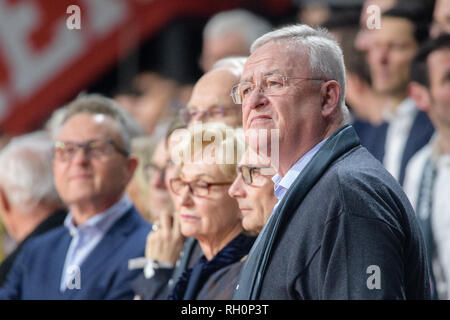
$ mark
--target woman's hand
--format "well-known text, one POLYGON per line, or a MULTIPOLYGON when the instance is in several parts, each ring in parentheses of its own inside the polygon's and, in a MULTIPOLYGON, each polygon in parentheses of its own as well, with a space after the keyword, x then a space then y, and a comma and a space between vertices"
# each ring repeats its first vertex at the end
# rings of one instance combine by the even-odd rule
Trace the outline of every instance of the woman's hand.
POLYGON ((153 229, 147 237, 146 248, 146 258, 175 265, 176 262, 183 248, 184 242, 184 238, 181 232, 179 219, 177 213, 173 216, 167 209, 160 213, 159 222, 155 222, 153 229))

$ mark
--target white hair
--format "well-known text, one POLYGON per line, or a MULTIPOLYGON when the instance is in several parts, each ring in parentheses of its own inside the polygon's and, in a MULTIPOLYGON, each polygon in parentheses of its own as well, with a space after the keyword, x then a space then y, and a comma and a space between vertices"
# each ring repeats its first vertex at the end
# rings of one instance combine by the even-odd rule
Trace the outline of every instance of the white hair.
POLYGON ((213 16, 206 25, 203 31, 203 38, 218 37, 230 33, 235 33, 240 34, 247 45, 248 49, 253 41, 259 37, 272 29, 271 24, 265 19, 246 10, 239 9, 221 12, 213 16))
POLYGON ((307 49, 311 72, 311 77, 337 81, 341 89, 341 94, 339 102, 344 119, 347 121, 348 117, 348 110, 345 104, 345 66, 342 51, 337 42, 326 29, 322 28, 315 29, 307 25, 298 24, 284 27, 265 34, 256 40, 251 46, 250 52, 252 53, 264 45, 270 42, 286 42, 294 48, 307 49))
POLYGON ((223 58, 215 62, 211 69, 211 70, 220 69, 224 69, 228 70, 239 79, 242 76, 245 63, 247 61, 247 57, 241 56, 233 56, 229 57, 223 58))
POLYGON ((143 135, 143 132, 136 120, 115 101, 99 94, 87 94, 79 97, 74 100, 67 105, 56 111, 50 120, 48 126, 54 140, 55 139, 63 125, 73 116, 81 113, 98 114, 106 115, 112 118, 118 125, 121 137, 124 144, 124 148, 129 152, 131 152, 131 140, 136 137, 143 135))
POLYGON ((48 133, 42 130, 32 133, 13 138, 0 152, 0 183, 9 201, 13 204, 20 207, 22 212, 31 212, 37 204, 58 205, 63 205, 54 186, 52 165, 53 149, 52 141, 48 133))

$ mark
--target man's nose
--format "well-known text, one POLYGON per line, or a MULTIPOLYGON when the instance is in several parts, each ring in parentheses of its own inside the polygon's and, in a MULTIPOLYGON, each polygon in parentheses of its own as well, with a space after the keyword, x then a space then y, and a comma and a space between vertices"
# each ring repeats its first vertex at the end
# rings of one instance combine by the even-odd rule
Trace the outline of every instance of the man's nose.
POLYGON ((235 198, 243 197, 245 196, 244 191, 242 187, 242 178, 238 176, 234 181, 228 190, 228 195, 229 193, 230 197, 235 198))
POLYGON ((86 149, 87 148, 79 147, 74 153, 72 159, 72 163, 86 163, 90 156, 86 149))
POLYGON ((268 100, 263 88, 259 86, 255 86, 254 90, 253 90, 248 98, 243 102, 243 106, 244 108, 248 107, 254 109, 261 107, 267 104, 268 100))

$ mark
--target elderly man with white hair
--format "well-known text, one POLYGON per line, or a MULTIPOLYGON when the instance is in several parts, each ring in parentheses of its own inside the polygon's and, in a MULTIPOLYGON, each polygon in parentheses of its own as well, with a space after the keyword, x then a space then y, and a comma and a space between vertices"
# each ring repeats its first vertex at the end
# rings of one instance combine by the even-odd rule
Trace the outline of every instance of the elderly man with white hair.
MULTIPOLYGON (((272 159, 272 164, 278 162, 277 173, 273 178, 275 192, 278 202, 249 254, 234 295, 234 299, 425 299, 430 297, 429 272, 422 235, 410 204, 398 183, 366 149, 361 146, 357 135, 352 126, 345 124, 345 73, 342 53, 337 43, 322 29, 317 30, 305 25, 296 25, 282 28, 264 35, 254 42, 240 82, 231 90, 236 103, 242 103, 244 129, 247 137, 251 130, 267 132, 267 156, 276 157, 275 145, 278 141, 279 159, 272 159), (280 140, 272 139, 276 133, 280 140)), ((261 146, 250 141, 249 146, 254 149, 261 146)))
POLYGON ((0 153, 0 214, 3 222, 9 234, 18 242, 18 247, 0 264, 0 286, 3 284, 17 256, 27 241, 34 237, 42 234, 62 224, 66 215, 66 211, 63 204, 58 195, 53 182, 52 161, 53 154, 52 150, 53 146, 50 136, 45 131, 39 131, 14 138, 0 153))

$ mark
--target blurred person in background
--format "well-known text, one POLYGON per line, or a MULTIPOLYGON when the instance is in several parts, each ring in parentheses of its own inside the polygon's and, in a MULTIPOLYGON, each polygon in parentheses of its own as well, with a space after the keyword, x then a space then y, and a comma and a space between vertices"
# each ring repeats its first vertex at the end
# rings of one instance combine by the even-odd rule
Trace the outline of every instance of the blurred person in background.
POLYGON ((410 79, 410 64, 420 45, 428 37, 428 16, 414 7, 407 7, 403 5, 399 5, 383 13, 381 20, 381 28, 373 31, 373 43, 368 52, 368 59, 371 73, 372 85, 376 92, 384 97, 385 103, 382 108, 384 122, 377 126, 367 124, 363 131, 357 131, 361 139, 361 144, 369 150, 402 185, 406 166, 411 157, 428 142, 434 131, 433 126, 426 113, 418 110, 413 100, 408 97, 408 86, 410 79))
POLYGON ((164 137, 169 125, 173 118, 177 116, 180 108, 186 104, 186 90, 189 95, 190 90, 188 90, 189 86, 182 86, 175 81, 155 72, 144 71, 135 76, 129 88, 117 91, 114 95, 114 99, 138 122, 140 127, 142 128, 146 135, 151 136, 158 140, 164 137))
POLYGON ((271 24, 265 19, 253 13, 243 9, 237 9, 233 10, 220 12, 212 17, 205 26, 203 32, 203 46, 200 61, 200 65, 205 73, 210 71, 215 62, 226 57, 233 56, 248 56, 251 43, 257 38, 268 31, 272 28, 271 24))
POLYGON ((220 60, 215 63, 211 71, 207 72, 199 79, 195 85, 191 96, 186 108, 181 110, 181 116, 185 122, 191 125, 197 122, 204 122, 219 121, 233 127, 238 127, 242 126, 242 112, 240 107, 234 104, 229 92, 234 84, 238 82, 241 75, 246 58, 244 57, 229 57, 220 60))
POLYGON ((137 159, 131 156, 131 138, 135 129, 130 127, 126 115, 114 101, 105 97, 93 94, 80 97, 68 104, 62 120, 53 130, 55 139, 53 164, 54 180, 57 191, 69 210, 64 225, 27 242, 17 257, 4 284, 0 289, 0 298, 5 299, 133 299, 131 282, 139 272, 128 270, 128 260, 144 255, 145 239, 150 229, 149 224, 143 220, 124 191, 132 177, 137 165, 137 159))
POLYGON ((138 211, 147 221, 152 222, 153 217, 152 217, 149 204, 149 181, 147 178, 146 170, 146 165, 154 154, 155 148, 155 144, 154 140, 147 136, 142 136, 132 139, 131 146, 133 156, 138 157, 138 165, 132 178, 126 189, 126 192, 138 211))
POLYGON ((331 33, 341 46, 343 52, 346 71, 346 105, 349 107, 353 117, 352 122, 355 130, 359 131, 359 124, 360 120, 375 125, 379 125, 382 121, 382 112, 383 98, 372 89, 369 67, 365 58, 365 54, 354 47, 354 41, 358 32, 359 10, 347 10, 339 14, 331 16, 323 25, 331 33))
POLYGON ((18 243, 16 249, 0 264, 0 286, 2 286, 17 256, 27 241, 52 229, 62 225, 67 212, 55 188, 53 181, 53 172, 51 164, 53 156, 53 145, 49 134, 44 131, 40 131, 13 138, 0 152, 0 215, 7 231, 18 243))
POLYGON ((168 299, 183 300, 230 299, 242 266, 241 258, 247 255, 254 241, 254 237, 249 237, 243 234, 239 208, 236 200, 230 197, 227 191, 236 176, 236 166, 244 148, 244 144, 242 131, 238 129, 234 130, 222 123, 211 122, 195 125, 189 128, 189 134, 183 142, 182 150, 184 155, 181 159, 179 178, 170 180, 170 187, 177 196, 180 206, 179 210, 181 231, 184 236, 196 238, 203 252, 202 257, 196 262, 195 266, 184 271, 178 279, 168 299), (194 145, 196 141, 201 142, 200 146, 194 145), (205 137, 216 137, 212 140, 205 137), (226 153, 233 152, 231 156, 226 153), (223 154, 223 158, 218 157, 223 154))
POLYGON ((272 212, 277 200, 274 191, 274 184, 271 178, 275 175, 276 171, 270 164, 270 160, 259 155, 248 147, 237 167, 237 175, 233 183, 228 190, 229 195, 237 200, 241 212, 243 229, 260 233, 264 225, 272 212))
POLYGON ((319 27, 323 25, 334 13, 332 8, 329 7, 330 0, 303 0, 301 1, 296 1, 300 3, 298 15, 298 21, 303 24, 306 24, 313 27, 319 27))
POLYGON ((371 26, 377 21, 377 17, 373 16, 378 12, 378 9, 380 14, 392 8, 397 4, 398 0, 366 0, 363 4, 362 10, 361 11, 359 23, 360 27, 356 37, 355 36, 354 44, 355 48, 363 52, 367 52, 372 44, 373 38, 372 36, 374 31, 377 26, 371 26), (372 29, 368 29, 370 25, 372 29), (373 10, 375 7, 377 10, 373 10))
POLYGON ((421 49, 413 61, 411 70, 412 80, 410 87, 411 95, 420 109, 427 112, 436 129, 435 135, 410 161, 407 167, 404 188, 415 210, 423 231, 428 254, 429 264, 432 268, 433 297, 441 299, 450 299, 450 169, 450 34, 442 34, 441 36, 426 43, 421 49))
MULTIPOLYGON (((166 299, 172 287, 168 280, 174 277, 178 277, 185 270, 189 263, 188 259, 178 263, 185 239, 180 230, 178 210, 179 210, 179 202, 176 202, 176 198, 169 186, 169 181, 178 177, 178 167, 172 160, 170 155, 184 136, 184 132, 180 129, 185 127, 183 122, 174 121, 171 125, 164 141, 164 146, 167 151, 164 164, 160 163, 161 170, 152 170, 152 172, 148 172, 150 181, 154 181, 153 186, 164 184, 165 190, 171 198, 165 201, 171 202, 159 207, 155 206, 150 199, 149 206, 158 211, 157 218, 154 219, 153 231, 149 233, 147 238, 145 258, 144 271, 134 280, 132 285, 136 295, 134 299, 145 300, 166 299), (158 175, 152 179, 152 174, 158 175)), ((189 241, 185 245, 185 252, 192 250, 195 243, 189 241)), ((197 259, 201 256, 199 247, 197 253, 193 255, 197 259)), ((162 193, 164 191, 160 188, 158 192, 162 193)), ((194 260, 190 259, 192 264, 194 260)))
POLYGON ((436 0, 434 9, 432 25, 430 31, 430 37, 435 38, 442 34, 446 33, 446 34, 450 33, 450 0, 436 0))
POLYGON ((149 192, 147 202, 150 212, 151 221, 153 222, 159 219, 160 212, 165 211, 173 212, 173 206, 168 189, 165 183, 165 173, 168 160, 168 155, 165 138, 157 142, 157 144, 150 162, 144 166, 145 176, 149 186, 149 192))

